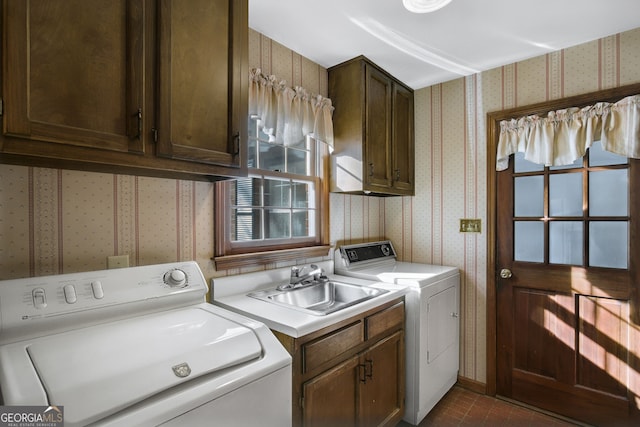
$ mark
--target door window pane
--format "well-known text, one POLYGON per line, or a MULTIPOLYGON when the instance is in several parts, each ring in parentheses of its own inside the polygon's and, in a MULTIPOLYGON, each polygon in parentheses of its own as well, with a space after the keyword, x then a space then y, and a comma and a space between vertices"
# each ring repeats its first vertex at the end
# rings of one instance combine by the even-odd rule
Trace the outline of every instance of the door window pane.
POLYGON ((540 165, 529 161, 524 159, 524 153, 520 152, 514 153, 514 170, 516 173, 527 172, 535 172, 544 170, 544 165, 540 165))
POLYGON ((514 231, 514 259, 517 261, 540 262, 544 262, 544 225, 542 222, 522 221, 516 221, 514 231))
POLYGON ((583 166, 583 158, 581 157, 577 159, 572 163, 572 164, 560 166, 552 166, 551 165, 550 170, 560 170, 576 168, 582 168, 583 166))
POLYGON ((628 268, 628 223, 625 221, 595 221, 590 223, 589 230, 589 265, 597 267, 619 268, 624 269, 628 268))
POLYGON ((589 166, 600 166, 622 164, 627 164, 627 158, 616 154, 605 151, 602 148, 601 142, 599 141, 593 143, 589 150, 589 166))
POLYGON ((549 234, 549 262, 555 264, 579 265, 583 265, 583 223, 580 221, 558 221, 550 223, 549 234))
POLYGON ((551 216, 582 216, 583 210, 582 173, 566 173, 562 174, 557 174, 549 176, 549 207, 551 216))
POLYGON ((542 217, 544 210, 543 200, 544 194, 544 180, 543 176, 528 176, 524 177, 516 177, 514 181, 515 191, 515 217, 542 217))
POLYGON ((590 216, 628 216, 628 169, 619 169, 617 170, 596 171, 589 173, 589 210, 590 216))

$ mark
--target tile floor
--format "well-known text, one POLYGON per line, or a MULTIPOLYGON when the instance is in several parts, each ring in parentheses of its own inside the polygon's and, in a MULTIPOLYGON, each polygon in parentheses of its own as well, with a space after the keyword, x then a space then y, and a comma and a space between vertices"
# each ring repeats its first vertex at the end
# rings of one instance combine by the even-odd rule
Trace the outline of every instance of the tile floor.
MULTIPOLYGON (((419 427, 452 427, 456 426, 473 427, 477 426, 498 427, 502 426, 507 427, 515 426, 520 427, 564 427, 578 425, 523 407, 495 398, 473 392, 455 385, 434 408, 420 424, 419 427)), ((410 427, 407 423, 401 422, 397 427, 410 427)))

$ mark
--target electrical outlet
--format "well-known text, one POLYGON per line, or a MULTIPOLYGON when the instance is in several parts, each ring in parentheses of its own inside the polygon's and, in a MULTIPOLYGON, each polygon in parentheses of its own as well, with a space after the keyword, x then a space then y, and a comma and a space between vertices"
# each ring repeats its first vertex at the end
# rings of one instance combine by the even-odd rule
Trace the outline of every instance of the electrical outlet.
POLYGON ((481 231, 481 220, 479 219, 460 219, 460 232, 461 232, 468 233, 466 232, 480 233, 481 231))
POLYGON ((107 268, 109 269, 129 267, 129 253, 124 255, 108 256, 107 259, 107 268))

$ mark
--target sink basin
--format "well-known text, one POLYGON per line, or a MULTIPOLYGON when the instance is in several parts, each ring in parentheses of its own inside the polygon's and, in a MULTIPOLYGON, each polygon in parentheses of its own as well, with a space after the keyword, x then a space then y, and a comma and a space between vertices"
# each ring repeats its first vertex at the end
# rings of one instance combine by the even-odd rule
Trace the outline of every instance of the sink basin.
POLYGON ((249 293, 248 296, 283 306, 300 310, 311 314, 320 315, 325 315, 345 308, 370 299, 388 292, 387 290, 333 281, 329 281, 307 285, 303 287, 286 290, 271 289, 249 293))

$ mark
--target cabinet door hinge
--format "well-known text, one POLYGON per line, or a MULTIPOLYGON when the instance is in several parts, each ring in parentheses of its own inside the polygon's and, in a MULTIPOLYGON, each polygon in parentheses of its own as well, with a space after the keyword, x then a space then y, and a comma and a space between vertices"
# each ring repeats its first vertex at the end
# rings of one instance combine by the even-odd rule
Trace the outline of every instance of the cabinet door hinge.
POLYGON ((4 115, 3 114, 3 99, 0 99, 0 116, 4 115))
POLYGON ((300 399, 300 403, 299 405, 301 409, 304 409, 304 396, 301 396, 300 399))
POLYGON ((157 143, 158 141, 158 129, 156 128, 152 128, 151 130, 153 135, 153 139, 154 143, 157 143))

